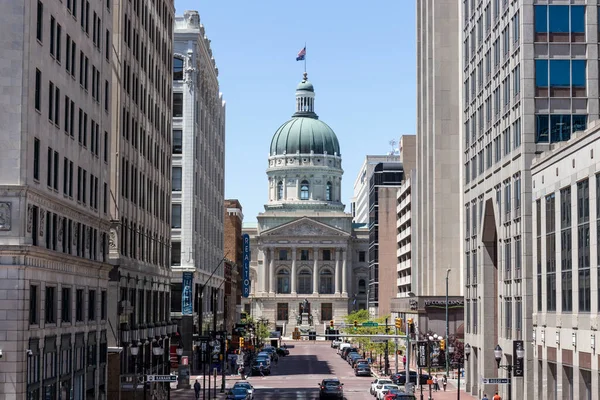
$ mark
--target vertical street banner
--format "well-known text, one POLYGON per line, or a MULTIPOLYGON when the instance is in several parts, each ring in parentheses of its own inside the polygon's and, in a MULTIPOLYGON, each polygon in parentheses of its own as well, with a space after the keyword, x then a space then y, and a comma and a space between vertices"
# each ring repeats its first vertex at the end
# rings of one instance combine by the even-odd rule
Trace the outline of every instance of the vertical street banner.
POLYGON ((182 277, 182 302, 181 306, 182 311, 182 315, 193 315, 193 272, 183 272, 182 277))
POLYGON ((420 368, 426 368, 428 365, 428 342, 426 341, 418 341, 417 344, 417 366, 420 368))
POLYGON ((251 284, 250 283, 250 239, 248 234, 242 234, 243 248, 243 260, 242 283, 242 296, 246 298, 249 297, 251 284))
POLYGON ((518 359, 517 354, 517 349, 522 348, 524 348, 524 341, 522 340, 514 340, 513 343, 513 376, 516 377, 524 377, 524 359, 518 359))

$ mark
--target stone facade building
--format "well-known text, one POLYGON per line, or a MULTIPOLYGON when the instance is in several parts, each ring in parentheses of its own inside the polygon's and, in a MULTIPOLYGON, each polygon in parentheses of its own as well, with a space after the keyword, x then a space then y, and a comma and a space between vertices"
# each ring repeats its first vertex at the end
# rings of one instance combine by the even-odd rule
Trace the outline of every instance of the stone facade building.
POLYGON ((367 247, 368 231, 354 231, 351 214, 344 213, 344 206, 341 201, 342 161, 338 139, 332 129, 318 118, 314 111, 315 95, 313 85, 307 80, 306 75, 296 89, 296 114, 276 131, 271 142, 267 167, 268 185, 268 201, 265 205, 265 211, 257 216, 259 227, 244 230, 251 238, 251 297, 244 301, 253 317, 267 319, 271 328, 290 334, 297 325, 301 311, 300 304, 306 298, 311 305, 305 311, 310 315, 311 324, 319 333, 323 333, 325 324, 333 319, 337 322, 360 303, 366 303, 366 289, 368 278, 367 247))
POLYGON ((112 334, 107 323, 108 283, 108 238, 110 219, 107 188, 110 184, 112 98, 110 94, 112 59, 110 38, 113 32, 111 2, 67 2, 35 1, 15 2, 2 0, 0 4, 0 36, 2 89, 0 115, 0 189, 0 398, 6 400, 39 399, 104 399, 107 393, 107 343, 112 334))
POLYGON ((226 260, 226 269, 229 265, 229 270, 226 282, 224 310, 225 314, 225 324, 227 332, 232 332, 235 325, 240 319, 242 308, 241 304, 242 286, 242 253, 243 249, 242 232, 242 226, 244 217, 241 204, 237 199, 225 199, 224 204, 225 209, 224 232, 224 249, 226 260))

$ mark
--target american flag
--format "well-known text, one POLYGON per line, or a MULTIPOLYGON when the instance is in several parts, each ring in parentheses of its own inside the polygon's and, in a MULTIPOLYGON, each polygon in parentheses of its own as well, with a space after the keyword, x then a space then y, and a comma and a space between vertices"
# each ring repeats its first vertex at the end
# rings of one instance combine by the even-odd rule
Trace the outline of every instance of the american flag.
POLYGON ((305 59, 306 53, 306 47, 303 48, 303 49, 299 51, 297 56, 296 61, 300 61, 305 59))

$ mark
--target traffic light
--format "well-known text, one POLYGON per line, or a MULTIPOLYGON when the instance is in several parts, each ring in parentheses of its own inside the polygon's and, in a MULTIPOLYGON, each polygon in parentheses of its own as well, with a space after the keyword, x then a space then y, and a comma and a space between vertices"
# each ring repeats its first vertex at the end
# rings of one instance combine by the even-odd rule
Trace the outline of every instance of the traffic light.
POLYGON ((408 329, 411 334, 414 334, 414 325, 413 318, 408 318, 407 322, 408 324, 408 329))
POLYGON ((354 320, 354 328, 356 329, 358 326, 358 321, 356 320, 354 320))
POLYGON ((402 330, 402 319, 400 318, 395 318, 395 326, 398 330, 402 330))
POLYGON ((244 338, 240 337, 239 340, 239 347, 240 349, 244 348, 244 338))
POLYGON ((330 328, 334 328, 334 320, 330 320, 330 328))
POLYGON ((439 344, 440 350, 444 351, 445 350, 445 346, 446 344, 444 339, 440 339, 439 344))

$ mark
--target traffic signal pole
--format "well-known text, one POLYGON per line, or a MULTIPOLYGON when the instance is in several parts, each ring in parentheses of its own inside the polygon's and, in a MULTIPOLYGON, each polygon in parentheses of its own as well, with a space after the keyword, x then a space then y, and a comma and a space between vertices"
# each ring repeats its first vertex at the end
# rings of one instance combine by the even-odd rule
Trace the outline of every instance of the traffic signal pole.
MULTIPOLYGON (((394 339, 395 343, 395 371, 396 375, 398 372, 398 361, 399 363, 398 354, 398 340, 396 339, 394 339)), ((395 334, 398 335, 398 329, 396 326, 395 330, 395 334)))

